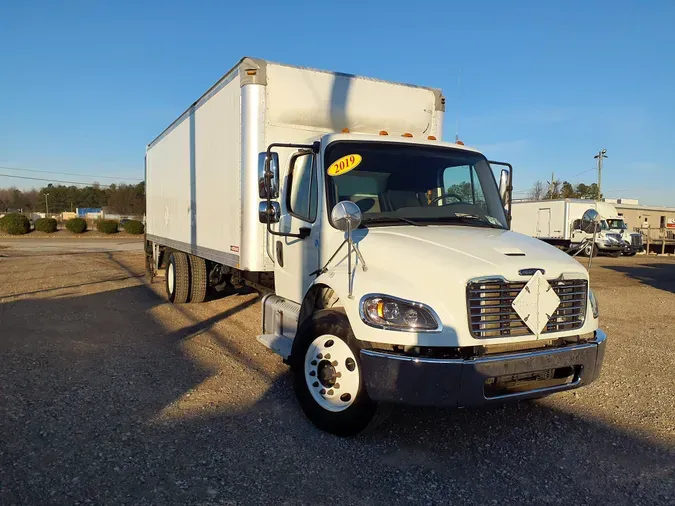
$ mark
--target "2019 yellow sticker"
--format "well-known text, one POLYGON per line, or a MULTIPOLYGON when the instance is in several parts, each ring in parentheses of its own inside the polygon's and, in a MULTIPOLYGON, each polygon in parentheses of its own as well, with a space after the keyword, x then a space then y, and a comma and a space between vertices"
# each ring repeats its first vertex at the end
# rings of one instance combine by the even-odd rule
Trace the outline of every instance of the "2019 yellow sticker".
POLYGON ((327 170, 327 174, 331 176, 339 176, 356 168, 362 161, 361 155, 357 154, 349 154, 335 161, 327 170))

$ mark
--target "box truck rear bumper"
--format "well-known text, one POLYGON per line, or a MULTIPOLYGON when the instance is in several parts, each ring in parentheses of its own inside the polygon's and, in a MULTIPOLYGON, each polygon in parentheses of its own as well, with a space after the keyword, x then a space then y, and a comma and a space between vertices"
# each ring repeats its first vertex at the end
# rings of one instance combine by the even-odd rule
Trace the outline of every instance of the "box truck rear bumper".
POLYGON ((453 406, 457 407, 489 405, 506 401, 536 398, 590 384, 599 376, 604 357, 606 336, 601 330, 597 330, 593 339, 585 343, 550 349, 479 357, 472 359, 438 359, 406 356, 372 350, 361 350, 361 359, 366 389, 372 399, 379 401, 421 406, 453 406))

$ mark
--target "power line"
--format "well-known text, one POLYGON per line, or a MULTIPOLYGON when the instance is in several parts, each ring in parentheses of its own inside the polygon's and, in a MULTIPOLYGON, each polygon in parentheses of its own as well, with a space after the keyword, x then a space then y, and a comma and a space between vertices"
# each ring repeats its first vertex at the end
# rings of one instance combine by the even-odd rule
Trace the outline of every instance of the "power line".
POLYGON ((7 170, 41 173, 63 175, 91 177, 110 179, 121 180, 138 180, 142 182, 143 178, 132 177, 112 176, 101 175, 85 174, 51 171, 47 171, 35 169, 31 169, 12 167, 0 166, 0 169, 7 170))
POLYGON ((597 168, 593 167, 571 177, 568 179, 573 179, 579 176, 589 172, 591 171, 595 171, 596 169, 597 168))
MULTIPOLYGON (((0 177, 5 177, 23 179, 42 181, 53 183, 60 183, 65 184, 76 185, 93 186, 94 183, 88 182, 89 183, 81 182, 67 181, 50 179, 38 178, 25 176, 21 176, 6 174, 0 174, 0 177)), ((109 188, 111 185, 96 184, 101 187, 109 188)))

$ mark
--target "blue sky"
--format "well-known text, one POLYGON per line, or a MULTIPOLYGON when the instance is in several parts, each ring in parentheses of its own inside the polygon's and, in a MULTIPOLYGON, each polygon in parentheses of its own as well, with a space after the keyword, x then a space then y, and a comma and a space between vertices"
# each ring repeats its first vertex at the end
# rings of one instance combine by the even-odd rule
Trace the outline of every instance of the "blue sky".
MULTIPOLYGON (((515 165, 515 186, 521 197, 536 179, 549 180, 553 170, 557 178, 589 183, 595 182, 595 171, 572 177, 596 166, 593 156, 602 147, 609 151, 602 177, 604 195, 640 198, 641 203, 675 206, 675 1, 521 1, 331 2, 121 1, 25 1, 0 4, 0 166, 142 178, 145 145, 245 54, 287 63, 443 88, 447 98, 445 140, 454 140, 456 116, 460 116, 460 137, 468 144, 481 148, 489 158, 510 161, 515 165), (457 78, 461 68, 461 90, 458 94, 457 78)), ((49 175, 0 169, 0 173, 78 181, 110 182, 103 178, 49 175)), ((42 185, 38 182, 0 177, 0 188, 14 184, 23 188, 42 185)))

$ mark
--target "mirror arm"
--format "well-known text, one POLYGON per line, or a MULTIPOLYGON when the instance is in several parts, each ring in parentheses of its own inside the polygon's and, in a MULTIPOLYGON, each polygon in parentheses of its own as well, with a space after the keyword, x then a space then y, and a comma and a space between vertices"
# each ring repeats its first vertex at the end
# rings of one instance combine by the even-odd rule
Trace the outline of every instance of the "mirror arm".
POLYGON ((509 171, 509 175, 507 184, 506 189, 506 194, 508 202, 507 215, 507 223, 510 230, 512 218, 512 203, 513 181, 513 167, 511 164, 504 162, 488 161, 488 164, 493 165, 491 164, 498 165, 508 167, 509 171))
POLYGON ((309 149, 318 154, 319 147, 319 143, 309 144, 281 143, 273 143, 268 146, 266 152, 264 176, 265 177, 266 195, 266 199, 268 212, 267 219, 267 232, 272 235, 277 236, 298 238, 302 240, 310 235, 311 229, 303 227, 300 229, 298 234, 278 232, 273 231, 271 228, 271 222, 269 212, 271 208, 271 187, 271 178, 273 175, 270 170, 270 162, 272 154, 272 149, 277 147, 305 149, 309 149))

